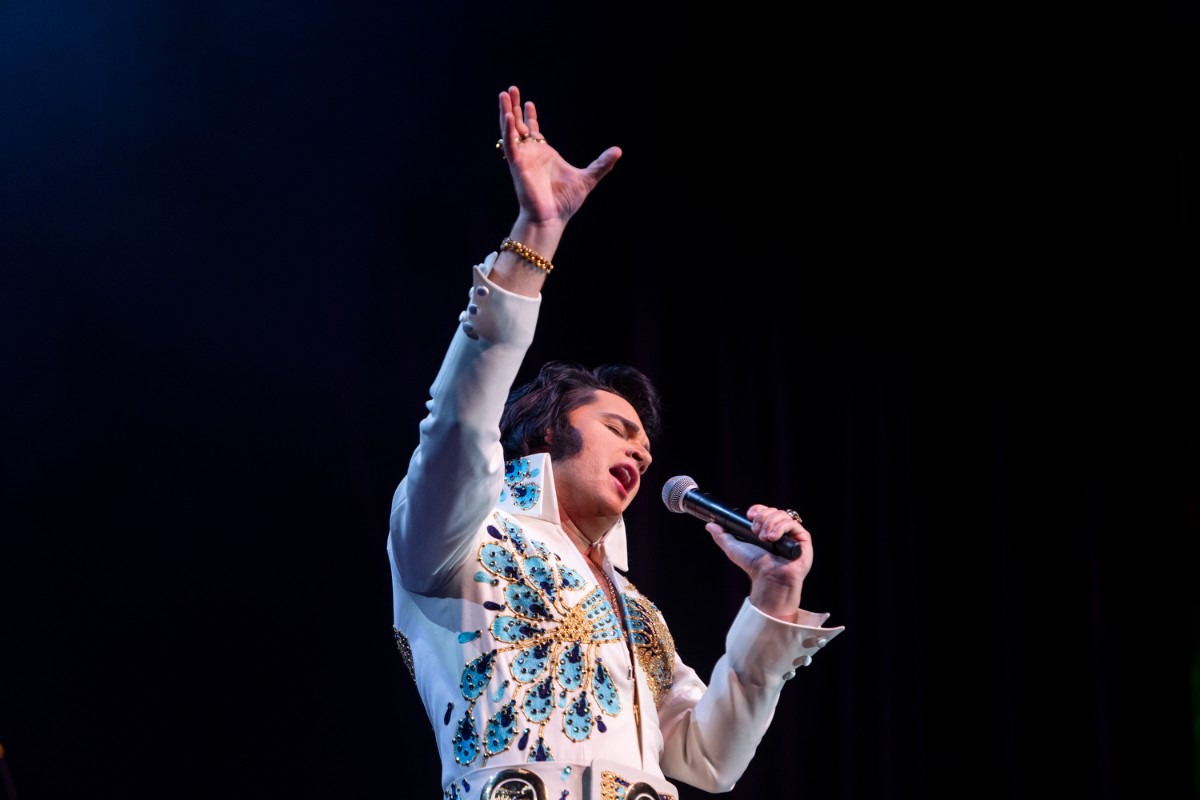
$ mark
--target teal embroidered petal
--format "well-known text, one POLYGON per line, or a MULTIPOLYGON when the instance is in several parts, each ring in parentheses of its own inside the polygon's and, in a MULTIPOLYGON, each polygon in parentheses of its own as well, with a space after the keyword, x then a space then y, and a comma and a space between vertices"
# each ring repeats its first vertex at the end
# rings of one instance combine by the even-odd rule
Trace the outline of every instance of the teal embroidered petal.
POLYGON ((514 710, 515 701, 510 700, 493 718, 489 720, 486 729, 486 740, 485 749, 488 755, 493 755, 506 749, 511 744, 516 732, 514 710))
POLYGON ((523 643, 535 638, 543 633, 542 629, 531 624, 527 621, 510 615, 503 615, 497 617, 493 622, 491 628, 492 634, 501 641, 511 643, 523 643))
POLYGON ((549 602, 554 602, 557 588, 554 583, 554 574, 552 566, 544 559, 539 557, 530 557, 523 560, 521 565, 528 583, 541 591, 549 602))
POLYGON ((511 670, 514 679, 521 683, 529 683, 538 679, 546 669, 551 643, 545 642, 536 645, 520 652, 514 659, 511 670))
POLYGON ((579 642, 575 642, 560 655, 557 666, 556 675, 560 685, 569 690, 574 690, 580 687, 584 669, 582 648, 579 642))
POLYGON ((501 544, 489 543, 481 546, 480 557, 482 565, 491 573, 510 581, 515 580, 519 577, 519 567, 515 557, 501 544))
POLYGON ((463 695, 466 699, 471 700, 478 698, 484 688, 491 679, 496 655, 495 651, 491 651, 478 657, 466 665, 462 674, 460 685, 463 695))
POLYGON ((620 699, 611 676, 602 661, 598 659, 594 670, 592 683, 593 695, 603 711, 611 716, 617 715, 620 710, 620 699))
POLYGON ((525 698, 522 709, 524 714, 531 722, 540 723, 548 719, 554 708, 554 701, 553 678, 549 677, 530 689, 525 698))
POLYGON ((514 612, 528 619, 535 619, 550 620, 554 617, 543 596, 522 581, 508 585, 504 593, 507 604, 514 612))
POLYGON ((564 734, 573 741, 581 741, 587 738, 592 730, 593 723, 586 693, 581 693, 571 704, 570 708, 564 715, 564 734))
POLYGON ((579 573, 567 566, 560 565, 559 570, 561 585, 565 590, 577 590, 583 588, 584 584, 584 579, 579 573))
POLYGON ((463 765, 471 764, 478 755, 479 747, 478 737, 469 708, 467 712, 457 725, 456 732, 453 738, 453 745, 456 762, 463 765))

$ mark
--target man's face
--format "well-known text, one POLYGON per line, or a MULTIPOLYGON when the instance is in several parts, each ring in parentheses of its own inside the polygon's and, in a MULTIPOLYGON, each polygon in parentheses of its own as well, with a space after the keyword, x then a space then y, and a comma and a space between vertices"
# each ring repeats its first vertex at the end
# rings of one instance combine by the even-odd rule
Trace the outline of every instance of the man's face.
POLYGON ((624 512, 638 492, 642 476, 650 465, 649 442, 636 412, 627 400, 611 392, 597 390, 594 400, 571 411, 567 419, 579 436, 582 446, 579 452, 562 460, 554 462, 555 487, 559 502, 571 517, 616 517, 624 512))

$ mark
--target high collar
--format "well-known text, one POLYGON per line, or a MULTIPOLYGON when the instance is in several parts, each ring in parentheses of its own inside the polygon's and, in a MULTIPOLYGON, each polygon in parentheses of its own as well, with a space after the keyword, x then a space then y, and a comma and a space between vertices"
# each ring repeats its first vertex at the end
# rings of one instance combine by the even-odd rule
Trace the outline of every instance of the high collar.
MULTIPOLYGON (((498 509, 518 517, 527 517, 543 520, 561 527, 550 455, 546 453, 537 453, 506 462, 504 480, 500 493, 498 509)), ((628 571, 627 541, 624 520, 622 515, 604 536, 605 553, 615 568, 623 572, 628 571)))

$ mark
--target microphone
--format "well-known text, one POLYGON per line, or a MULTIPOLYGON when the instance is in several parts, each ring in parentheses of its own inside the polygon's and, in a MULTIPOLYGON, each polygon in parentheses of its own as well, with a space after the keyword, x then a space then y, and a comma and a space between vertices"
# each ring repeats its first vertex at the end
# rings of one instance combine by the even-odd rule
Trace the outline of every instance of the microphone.
POLYGON ((687 513, 706 522, 715 522, 740 541, 750 543, 789 560, 797 559, 801 553, 801 543, 787 537, 773 542, 761 541, 751 530, 752 522, 738 509, 729 507, 699 490, 695 481, 686 475, 680 475, 669 479, 663 487, 662 498, 667 508, 674 513, 687 513))

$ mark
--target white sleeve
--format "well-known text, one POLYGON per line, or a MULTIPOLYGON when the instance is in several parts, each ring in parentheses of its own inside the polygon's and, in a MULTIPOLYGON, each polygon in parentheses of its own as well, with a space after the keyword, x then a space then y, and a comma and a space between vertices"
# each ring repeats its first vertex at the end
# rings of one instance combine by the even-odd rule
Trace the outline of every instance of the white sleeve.
POLYGON ((802 612, 805 624, 789 624, 762 613, 746 599, 727 635, 725 653, 716 663, 708 686, 677 657, 673 686, 657 713, 664 744, 661 766, 665 775, 711 793, 729 792, 745 771, 772 721, 784 684, 796 675, 797 668, 811 664, 814 654, 845 629, 841 627, 821 627, 830 615, 802 612))
POLYGON ((483 264, 475 267, 468 307, 459 316, 459 323, 426 402, 427 415, 419 424, 419 442, 410 460, 408 472, 393 494, 388 551, 397 577, 409 591, 424 591, 438 584, 461 559, 472 538, 498 499, 504 471, 499 425, 504 405, 534 334, 541 300, 511 293, 488 280, 487 273, 497 254, 491 253, 483 264))

